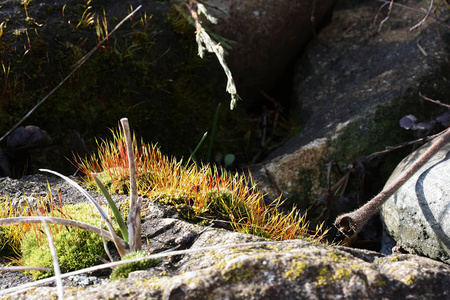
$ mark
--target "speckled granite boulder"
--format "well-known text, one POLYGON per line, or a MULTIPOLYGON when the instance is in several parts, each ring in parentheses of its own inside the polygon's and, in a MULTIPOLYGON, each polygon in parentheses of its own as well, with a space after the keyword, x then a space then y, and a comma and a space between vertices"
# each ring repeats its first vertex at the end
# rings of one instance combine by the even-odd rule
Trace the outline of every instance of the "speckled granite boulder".
MULTIPOLYGON (((382 216, 386 231, 401 247, 435 259, 450 263, 450 188, 449 184, 450 176, 450 162, 449 158, 450 144, 445 146, 435 155, 414 175, 382 206, 382 216)), ((431 144, 431 141, 404 159, 398 166, 387 183, 388 184, 419 157, 431 144)))

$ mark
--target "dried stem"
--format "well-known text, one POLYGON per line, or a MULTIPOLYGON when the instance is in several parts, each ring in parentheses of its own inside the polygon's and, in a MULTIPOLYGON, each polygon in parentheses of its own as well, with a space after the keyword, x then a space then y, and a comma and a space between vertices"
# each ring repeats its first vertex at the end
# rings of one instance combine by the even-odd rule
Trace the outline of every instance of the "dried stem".
POLYGON ((376 213, 390 196, 391 196, 414 174, 434 155, 447 143, 450 141, 450 128, 447 128, 441 136, 437 138, 431 146, 406 170, 393 182, 388 186, 383 189, 380 193, 362 207, 350 213, 344 214, 338 217, 335 222, 335 226, 345 235, 349 237, 356 235, 372 215, 376 213))
POLYGON ((137 195, 136 171, 133 144, 133 140, 131 136, 129 124, 127 118, 123 118, 119 121, 121 122, 126 140, 128 158, 130 174, 130 204, 128 217, 127 221, 128 225, 129 237, 130 251, 136 251, 141 250, 141 223, 140 219, 141 207, 141 199, 137 195))
POLYGON ((45 218, 41 218, 42 223, 46 234, 49 246, 53 261, 53 265, 55 277, 57 288, 58 299, 63 300, 64 298, 64 293, 62 281, 61 276, 61 272, 59 262, 57 256, 55 247, 51 233, 46 221, 45 218))
POLYGON ((450 109, 450 105, 440 102, 442 101, 432 99, 425 96, 419 92, 419 96, 425 100, 426 100, 430 102, 434 103, 447 108, 450 109))
MULTIPOLYGON (((104 234, 105 238, 114 241, 109 232, 95 226, 82 222, 74 220, 55 217, 12 217, 14 218, 8 218, 0 219, 0 226, 6 226, 24 224, 35 224, 42 223, 42 219, 44 218, 47 223, 52 224, 56 224, 66 226, 76 227, 100 235, 104 234)), ((124 242, 122 239, 123 247, 126 247, 124 242)))
MULTIPOLYGON (((393 5, 400 7, 416 12, 420 13, 425 14, 432 18, 439 24, 449 29, 450 29, 450 24, 446 23, 446 21, 440 18, 435 13, 431 13, 428 11, 411 7, 404 5, 403 5, 399 3, 393 2, 392 1, 393 5)), ((391 3, 391 0, 377 0, 380 2, 387 4, 391 3)))

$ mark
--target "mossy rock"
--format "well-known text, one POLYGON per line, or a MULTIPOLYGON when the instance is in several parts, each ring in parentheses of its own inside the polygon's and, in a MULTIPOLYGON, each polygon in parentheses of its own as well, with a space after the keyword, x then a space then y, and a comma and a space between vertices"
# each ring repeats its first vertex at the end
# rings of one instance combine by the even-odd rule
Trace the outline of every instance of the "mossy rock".
MULTIPOLYGON (((162 260, 157 258, 158 259, 152 259, 144 260, 137 262, 120 265, 115 268, 111 274, 110 279, 111 281, 128 278, 128 275, 132 272, 140 270, 145 270, 153 267, 157 265, 162 260)), ((142 257, 149 256, 149 253, 145 251, 136 251, 127 254, 122 258, 123 260, 130 259, 138 258, 142 257)))

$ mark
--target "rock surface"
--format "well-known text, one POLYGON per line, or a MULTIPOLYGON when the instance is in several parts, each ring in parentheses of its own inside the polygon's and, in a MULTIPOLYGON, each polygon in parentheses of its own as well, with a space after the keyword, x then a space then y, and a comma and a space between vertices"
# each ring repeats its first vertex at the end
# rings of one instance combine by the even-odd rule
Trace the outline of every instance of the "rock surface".
POLYGON ((217 6, 229 14, 224 17, 222 13, 217 14, 220 19, 218 25, 213 27, 221 36, 236 42, 227 58, 231 71, 234 75, 240 95, 246 102, 250 102, 261 97, 260 91, 270 92, 292 65, 301 50, 313 37, 318 27, 328 19, 335 0, 323 0, 318 3, 307 0, 296 1, 286 0, 210 0, 209 3, 217 6))
MULTIPOLYGON (((327 186, 327 170, 324 164, 333 160, 341 166, 360 167, 359 158, 417 138, 413 133, 400 127, 398 122, 404 115, 413 114, 422 121, 432 120, 443 108, 419 98, 419 92, 434 99, 446 99, 450 92, 448 63, 444 60, 449 54, 448 48, 442 47, 449 36, 449 32, 441 29, 437 34, 436 24, 429 21, 415 31, 408 30, 420 20, 420 15, 412 14, 397 7, 393 8, 389 19, 379 31, 379 22, 373 24, 381 5, 375 2, 360 1, 352 2, 338 1, 331 21, 307 47, 304 54, 298 62, 295 81, 295 102, 289 112, 302 123, 302 130, 283 146, 271 153, 262 166, 255 166, 253 174, 264 189, 273 199, 282 193, 301 207, 308 207, 327 186)), ((374 182, 370 190, 365 192, 368 198, 378 191, 400 160, 408 154, 411 148, 384 155, 382 161, 374 161, 384 165, 369 177, 368 169, 352 177, 357 181, 364 177, 367 183, 374 182)), ((429 1, 417 3, 417 7, 428 7, 429 1)), ((355 206, 361 205, 355 199, 351 199, 355 206)), ((360 181, 349 185, 358 188, 360 181)), ((378 21, 385 17, 383 9, 378 21)))
MULTIPOLYGON (((399 247, 436 259, 450 263, 450 213, 449 209, 450 203, 448 183, 450 176, 450 145, 446 145, 409 179, 382 207, 382 218, 386 229, 386 233, 394 239, 399 247)), ((429 142, 406 158, 396 168, 386 185, 388 185, 416 160, 433 142, 429 142)))
MULTIPOLYGON (((450 294, 450 267, 446 264, 426 258, 408 254, 386 256, 376 252, 336 246, 325 246, 299 240, 288 240, 269 245, 261 245, 245 248, 233 246, 239 243, 263 242, 263 238, 209 227, 201 233, 202 227, 180 220, 177 215, 164 206, 154 203, 148 206, 143 227, 143 240, 150 241, 149 247, 153 254, 176 245, 180 237, 195 232, 200 233, 182 247, 192 250, 212 246, 229 245, 234 247, 209 251, 201 251, 165 259, 157 266, 148 270, 132 272, 128 279, 85 287, 75 286, 66 279, 64 291, 65 299, 157 299, 272 299, 281 297, 287 299, 424 299, 448 298, 450 294)), ((56 287, 38 287, 22 291, 4 290, 0 291, 1 299, 53 299, 56 295, 56 287)), ((95 282, 95 278, 88 276, 90 282, 95 282)), ((1 283, 6 278, 2 276, 1 283)))

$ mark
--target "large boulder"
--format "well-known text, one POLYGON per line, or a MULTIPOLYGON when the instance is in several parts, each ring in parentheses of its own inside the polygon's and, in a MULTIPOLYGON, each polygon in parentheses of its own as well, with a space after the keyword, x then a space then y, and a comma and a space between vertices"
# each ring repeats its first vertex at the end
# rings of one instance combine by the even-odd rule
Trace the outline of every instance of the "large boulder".
POLYGON ((230 40, 234 41, 232 49, 226 59, 235 78, 239 94, 246 102, 250 102, 261 97, 260 91, 270 92, 278 82, 292 66, 298 55, 303 48, 314 36, 319 26, 329 19, 334 0, 325 0, 318 3, 307 0, 296 1, 284 0, 211 0, 207 2, 218 7, 228 14, 215 13, 220 18, 217 26, 213 26, 213 31, 230 40))
MULTIPOLYGON (((339 166, 358 171, 351 173, 359 176, 351 176, 348 189, 359 190, 363 182, 373 184, 365 190, 365 197, 360 197, 360 204, 354 197, 351 202, 355 208, 380 189, 400 160, 410 152, 410 148, 395 151, 370 161, 369 165, 362 158, 376 152, 417 138, 413 132, 400 127, 399 121, 404 115, 413 114, 421 121, 430 121, 444 109, 422 99, 419 92, 433 99, 445 99, 450 93, 448 62, 444 61, 449 52, 442 42, 449 38, 449 32, 444 30, 437 31, 435 22, 428 21, 416 30, 410 31, 411 27, 420 21, 419 16, 395 6, 381 30, 378 22, 374 24, 375 15, 380 21, 386 16, 383 9, 379 15, 380 3, 363 1, 351 2, 338 1, 331 21, 307 47, 304 54, 298 62, 295 79, 295 95, 290 114, 302 124, 301 130, 283 146, 270 154, 264 163, 253 168, 255 177, 269 197, 276 198, 282 193, 299 206, 306 208, 327 188, 327 169, 324 165, 329 162, 338 162, 339 166)), ((417 7, 429 7, 429 1, 422 1, 417 7)), ((330 184, 335 184, 339 177, 333 176, 330 184)))
MULTIPOLYGON (((450 192, 448 182, 450 178, 450 144, 446 145, 412 176, 402 186, 382 207, 382 218, 387 234, 395 240, 399 248, 450 263, 450 200, 448 196, 450 192)), ((386 185, 390 184, 426 150, 434 143, 430 142, 425 145, 404 159, 396 168, 386 185)))

